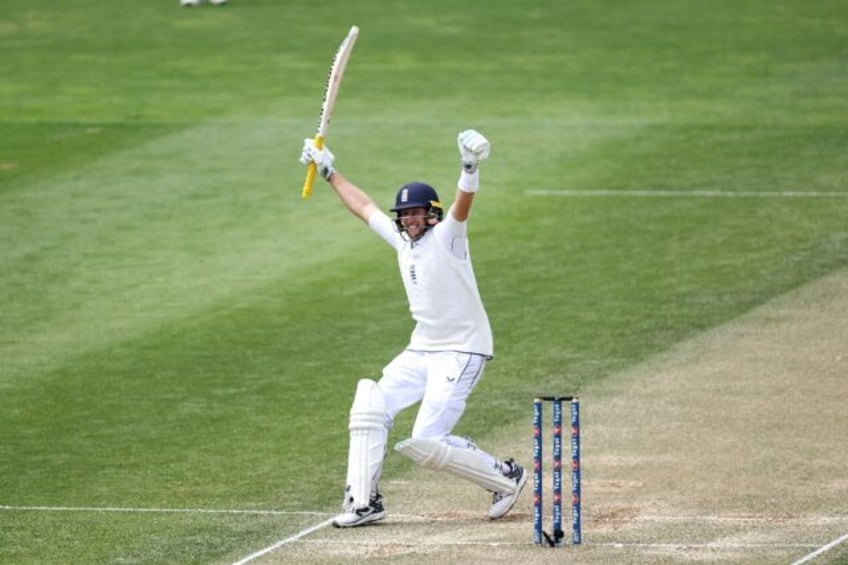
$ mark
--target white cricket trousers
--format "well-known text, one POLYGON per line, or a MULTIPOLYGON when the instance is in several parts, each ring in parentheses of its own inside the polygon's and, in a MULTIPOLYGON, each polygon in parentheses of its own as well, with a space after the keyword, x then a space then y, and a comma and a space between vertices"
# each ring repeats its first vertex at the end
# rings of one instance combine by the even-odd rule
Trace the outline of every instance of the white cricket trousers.
POLYGON ((456 352, 428 352, 405 350, 393 359, 383 370, 379 386, 385 397, 388 428, 398 413, 420 401, 421 403, 412 431, 412 438, 444 438, 450 434, 465 410, 467 398, 482 377, 487 358, 481 355, 456 352))

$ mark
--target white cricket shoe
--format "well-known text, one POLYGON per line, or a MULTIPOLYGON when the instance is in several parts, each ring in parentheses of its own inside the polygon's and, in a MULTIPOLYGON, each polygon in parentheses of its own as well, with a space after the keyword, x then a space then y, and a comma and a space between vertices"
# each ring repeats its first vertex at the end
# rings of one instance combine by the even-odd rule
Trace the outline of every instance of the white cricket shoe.
POLYGON ((488 512, 489 518, 493 520, 503 517, 513 508, 527 481, 527 474, 524 468, 516 463, 513 458, 506 461, 511 467, 511 471, 504 475, 513 480, 516 484, 515 489, 512 493, 504 492, 499 492, 493 493, 493 502, 488 512))
POLYGON ((180 0, 180 5, 183 6, 191 7, 200 5, 201 1, 199 0, 180 0))
POLYGON ((357 509, 351 508, 340 514, 333 520, 332 525, 337 528, 344 528, 361 526, 376 522, 383 519, 386 515, 382 502, 382 496, 378 494, 369 501, 369 506, 357 509))
POLYGON ((226 0, 208 0, 210 4, 215 5, 222 5, 226 3, 228 1, 226 0))

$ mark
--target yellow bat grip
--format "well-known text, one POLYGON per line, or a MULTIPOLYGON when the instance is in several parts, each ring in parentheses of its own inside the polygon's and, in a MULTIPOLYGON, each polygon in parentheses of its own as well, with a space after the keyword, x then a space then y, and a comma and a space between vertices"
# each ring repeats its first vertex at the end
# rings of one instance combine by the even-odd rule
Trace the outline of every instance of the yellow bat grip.
MULTIPOLYGON (((310 198, 317 170, 317 166, 314 162, 310 162, 308 166, 305 181, 302 190, 302 198, 306 199, 310 198)), ((324 145, 324 139, 322 135, 319 134, 314 137, 314 143, 317 148, 322 149, 324 145)))

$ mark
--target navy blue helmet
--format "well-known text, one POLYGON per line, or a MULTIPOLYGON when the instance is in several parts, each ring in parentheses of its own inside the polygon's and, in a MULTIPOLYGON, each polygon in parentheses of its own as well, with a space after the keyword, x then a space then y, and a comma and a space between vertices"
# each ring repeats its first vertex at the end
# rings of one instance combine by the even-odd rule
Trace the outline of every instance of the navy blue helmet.
POLYGON ((433 187, 425 183, 416 181, 408 183, 401 187, 397 194, 395 204, 391 211, 397 213, 403 210, 414 208, 423 208, 427 211, 427 215, 434 217, 441 221, 443 217, 443 209, 436 191, 433 187))

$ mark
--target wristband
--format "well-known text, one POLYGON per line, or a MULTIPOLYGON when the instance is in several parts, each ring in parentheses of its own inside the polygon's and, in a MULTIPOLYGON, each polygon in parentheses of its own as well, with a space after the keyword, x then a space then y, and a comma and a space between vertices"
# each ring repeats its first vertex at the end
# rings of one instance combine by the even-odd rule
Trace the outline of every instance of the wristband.
POLYGON ((461 172, 457 185, 459 189, 465 192, 474 193, 478 191, 479 187, 479 170, 472 173, 469 173, 463 169, 461 172))

